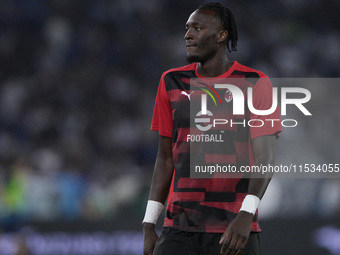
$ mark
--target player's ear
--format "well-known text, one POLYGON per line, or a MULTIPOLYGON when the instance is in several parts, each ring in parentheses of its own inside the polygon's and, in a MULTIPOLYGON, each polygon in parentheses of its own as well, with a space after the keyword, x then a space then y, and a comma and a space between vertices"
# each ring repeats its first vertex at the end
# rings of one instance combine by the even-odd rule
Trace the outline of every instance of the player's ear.
POLYGON ((226 41, 228 37, 228 31, 226 30, 220 30, 219 35, 218 33, 218 38, 217 42, 220 42, 218 43, 226 41))

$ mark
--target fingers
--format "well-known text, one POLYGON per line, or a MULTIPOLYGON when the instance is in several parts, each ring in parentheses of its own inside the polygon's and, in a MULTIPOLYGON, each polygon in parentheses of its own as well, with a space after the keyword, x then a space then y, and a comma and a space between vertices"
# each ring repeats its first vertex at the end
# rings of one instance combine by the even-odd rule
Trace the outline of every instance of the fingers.
POLYGON ((231 235, 227 235, 227 237, 226 237, 221 249, 221 252, 220 253, 224 255, 231 255, 234 249, 230 248, 232 247, 231 241, 232 241, 231 235))
POLYGON ((236 255, 238 252, 238 250, 234 250, 236 249, 232 250, 231 255, 236 255))
POLYGON ((226 232, 224 232, 220 240, 219 244, 223 244, 226 238, 226 232))
POLYGON ((233 235, 233 237, 230 242, 229 248, 231 251, 230 250, 230 255, 235 255, 239 252, 240 246, 240 237, 239 237, 235 235, 233 235))
POLYGON ((243 249, 241 249, 235 254, 237 255, 241 255, 243 251, 243 249))
POLYGON ((238 251, 243 250, 247 242, 247 238, 243 238, 239 237, 237 241, 235 243, 234 249, 238 251))
POLYGON ((228 245, 224 244, 226 243, 223 243, 220 251, 220 254, 225 254, 228 248, 228 245))
POLYGON ((220 249, 220 254, 221 254, 225 255, 226 253, 228 248, 226 247, 229 247, 225 244, 223 244, 221 250, 220 249))
POLYGON ((226 238, 226 232, 224 233, 223 234, 219 242, 219 244, 223 244, 225 242, 226 238))
POLYGON ((226 254, 227 250, 228 249, 231 238, 231 235, 227 233, 224 233, 222 236, 221 241, 220 239, 220 244, 222 244, 222 247, 220 253, 222 254, 226 254))
POLYGON ((239 251, 234 249, 228 248, 225 253, 222 254, 225 255, 235 255, 239 254, 239 251))
POLYGON ((243 249, 238 250, 236 249, 226 248, 225 253, 220 252, 222 253, 220 254, 227 255, 241 255, 243 251, 243 249))
POLYGON ((222 247, 220 253, 224 255, 238 255, 242 254, 242 252, 247 242, 248 238, 244 238, 240 236, 236 235, 231 236, 233 237, 226 236, 228 237, 223 238, 223 235, 221 239, 221 240, 225 239, 225 240, 222 245, 222 247))

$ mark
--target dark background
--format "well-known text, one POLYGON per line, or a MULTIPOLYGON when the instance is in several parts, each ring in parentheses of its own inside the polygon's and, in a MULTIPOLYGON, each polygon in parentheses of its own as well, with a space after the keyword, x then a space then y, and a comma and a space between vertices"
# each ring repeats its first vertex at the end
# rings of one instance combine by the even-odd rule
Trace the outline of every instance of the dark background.
MULTIPOLYGON (((185 64, 184 26, 189 15, 205 1, 152 0, 148 1, 126 0, 0 0, 0 228, 3 232, 0 245, 0 254, 54 254, 41 250, 50 236, 58 248, 74 237, 74 244, 81 233, 110 233, 113 245, 104 252, 81 252, 78 244, 71 253, 66 250, 57 254, 140 254, 140 223, 143 218, 159 136, 149 130, 158 82, 162 71, 185 64), (129 245, 119 248, 121 240, 135 240, 129 245), (59 240, 55 233, 68 234, 59 240)), ((271 77, 281 78, 302 77, 340 77, 340 34, 339 1, 303 0, 248 1, 222 1, 234 12, 239 34, 238 51, 228 55, 230 59, 262 71, 271 77)), ((315 229, 328 224, 337 227, 340 204, 340 181, 336 179, 274 179, 261 204, 264 254, 313 254, 310 250, 319 251, 315 254, 340 254, 340 247, 333 243, 333 250, 315 250, 319 243, 313 239, 315 229)), ((313 159, 320 163, 339 163, 340 121, 337 111, 339 104, 333 104, 333 116, 325 115, 311 124, 302 124, 293 131, 284 129, 277 147, 277 161, 287 163, 307 163, 313 159)), ((324 101, 338 102, 339 87, 313 96, 311 109, 322 114, 324 101)))

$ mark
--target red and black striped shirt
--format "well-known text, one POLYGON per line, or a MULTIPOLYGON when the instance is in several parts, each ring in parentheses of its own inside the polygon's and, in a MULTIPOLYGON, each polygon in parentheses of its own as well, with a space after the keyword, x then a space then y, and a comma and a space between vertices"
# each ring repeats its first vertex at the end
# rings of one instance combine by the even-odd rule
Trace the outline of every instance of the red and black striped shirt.
MULTIPOLYGON (((186 231, 199 232, 223 233, 230 222, 235 218, 248 191, 249 175, 243 175, 236 178, 190 178, 190 142, 188 138, 192 130, 193 123, 190 119, 190 103, 204 92, 190 85, 190 79, 205 79, 196 72, 196 62, 189 65, 169 70, 163 73, 159 84, 152 121, 151 130, 158 131, 160 136, 172 137, 172 150, 174 166, 174 173, 168 197, 164 226, 186 231)), ((201 155, 196 155, 208 164, 230 164, 238 167, 242 165, 254 165, 254 160, 251 147, 251 139, 265 135, 278 135, 282 129, 280 121, 268 122, 259 128, 255 121, 250 125, 239 125, 227 126, 223 128, 223 142, 212 146, 201 155)), ((225 73, 217 78, 237 79, 243 81, 238 86, 246 96, 247 87, 251 86, 253 90, 253 104, 255 109, 269 109, 272 104, 272 86, 267 76, 263 73, 239 64, 235 61, 230 69, 225 73)), ((236 116, 226 113, 225 117, 239 122, 242 118, 247 120, 280 119, 278 106, 274 112, 268 116, 253 115, 246 106, 244 116, 236 116)), ((257 212, 252 223, 252 231, 260 231, 257 212)), ((228 102, 231 95, 225 95, 228 102)), ((215 129, 210 129, 209 133, 214 133, 215 129)))

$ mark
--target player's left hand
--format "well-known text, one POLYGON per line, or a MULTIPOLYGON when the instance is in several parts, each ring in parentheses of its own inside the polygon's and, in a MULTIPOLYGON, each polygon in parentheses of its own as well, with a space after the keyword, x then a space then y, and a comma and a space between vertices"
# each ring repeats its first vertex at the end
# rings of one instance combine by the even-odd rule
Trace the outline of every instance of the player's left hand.
POLYGON ((224 255, 240 255, 242 252, 248 240, 251 229, 251 225, 254 215, 250 213, 244 211, 240 211, 234 220, 233 220, 224 233, 221 238, 220 243, 222 246, 220 253, 224 255))

